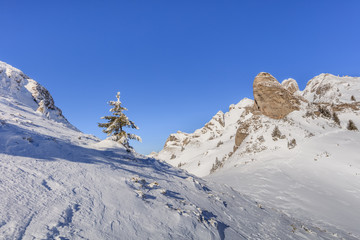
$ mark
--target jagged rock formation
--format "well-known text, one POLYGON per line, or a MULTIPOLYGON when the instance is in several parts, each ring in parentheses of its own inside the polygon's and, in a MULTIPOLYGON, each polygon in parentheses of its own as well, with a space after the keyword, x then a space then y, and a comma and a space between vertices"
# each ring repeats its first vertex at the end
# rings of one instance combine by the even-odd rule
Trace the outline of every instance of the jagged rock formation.
POLYGON ((41 85, 35 81, 31 79, 27 79, 29 83, 25 86, 32 94, 32 96, 36 103, 40 104, 39 105, 38 111, 42 113, 45 113, 47 109, 48 110, 55 110, 56 108, 54 104, 54 101, 48 90, 46 89, 41 85))
POLYGON ((37 82, 26 75, 21 71, 11 66, 6 63, 0 61, 0 86, 1 84, 0 93, 5 96, 8 96, 14 99, 14 102, 21 102, 21 104, 25 104, 38 112, 42 114, 47 118, 59 122, 63 123, 72 128, 77 129, 68 122, 68 121, 63 115, 61 109, 55 106, 54 101, 51 95, 47 89, 37 82))
POLYGON ((296 81, 297 80, 295 80, 291 78, 290 78, 288 79, 287 79, 283 81, 282 81, 281 85, 288 91, 292 94, 297 93, 295 92, 299 91, 299 87, 296 81))
POLYGON ((280 119, 284 117, 291 112, 299 109, 300 100, 284 87, 269 73, 261 72, 255 78, 253 85, 253 91, 255 102, 255 109, 260 111, 264 115, 274 119, 280 119))

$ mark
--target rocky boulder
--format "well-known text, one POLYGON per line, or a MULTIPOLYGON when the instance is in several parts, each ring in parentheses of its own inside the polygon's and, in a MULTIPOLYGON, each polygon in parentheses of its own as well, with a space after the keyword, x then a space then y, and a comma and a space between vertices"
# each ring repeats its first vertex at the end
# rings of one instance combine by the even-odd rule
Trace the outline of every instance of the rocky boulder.
POLYGON ((264 115, 274 119, 281 119, 291 112, 295 110, 299 110, 300 101, 298 97, 295 96, 283 86, 269 73, 261 72, 255 78, 253 85, 253 91, 255 102, 254 108, 259 111, 264 115))

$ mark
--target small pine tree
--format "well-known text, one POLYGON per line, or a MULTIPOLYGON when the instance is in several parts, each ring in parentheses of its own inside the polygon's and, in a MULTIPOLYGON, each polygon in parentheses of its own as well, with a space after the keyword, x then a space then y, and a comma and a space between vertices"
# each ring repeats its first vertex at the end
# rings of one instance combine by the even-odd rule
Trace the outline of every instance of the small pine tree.
POLYGON ((340 119, 339 119, 337 114, 335 113, 337 112, 333 112, 332 119, 333 117, 334 122, 340 126, 340 119))
POLYGON ((356 101, 355 97, 352 95, 351 98, 352 101, 356 101))
POLYGON ((128 118, 123 112, 127 110, 122 104, 120 100, 120 92, 116 94, 117 101, 109 101, 109 105, 114 107, 109 110, 112 112, 112 116, 105 116, 100 119, 105 119, 109 122, 105 123, 98 123, 98 127, 104 128, 103 131, 105 133, 109 136, 111 135, 114 141, 118 142, 124 145, 125 147, 130 148, 129 139, 133 139, 141 142, 141 138, 137 135, 128 133, 124 131, 124 128, 127 127, 135 129, 139 128, 131 121, 128 118))
POLYGON ((292 139, 289 143, 288 141, 288 148, 291 149, 295 148, 296 144, 297 146, 296 139, 292 139))
POLYGON ((358 129, 352 120, 349 120, 347 127, 348 130, 357 131, 358 131, 358 129))
POLYGON ((281 133, 278 127, 279 126, 275 126, 275 127, 272 132, 271 137, 272 135, 273 139, 276 139, 281 137, 281 133))
POLYGON ((318 109, 318 110, 322 115, 323 116, 326 118, 331 118, 331 113, 327 108, 323 106, 319 106, 318 109))

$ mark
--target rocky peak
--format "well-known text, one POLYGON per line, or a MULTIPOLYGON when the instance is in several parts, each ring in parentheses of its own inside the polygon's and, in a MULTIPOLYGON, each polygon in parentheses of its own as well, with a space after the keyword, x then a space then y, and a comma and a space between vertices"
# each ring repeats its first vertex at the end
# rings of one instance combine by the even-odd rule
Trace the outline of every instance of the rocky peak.
POLYGON ((299 109, 300 102, 299 98, 295 96, 283 86, 269 73, 261 72, 255 77, 253 85, 253 91, 255 102, 254 108, 259 111, 264 115, 274 119, 280 119, 284 117, 291 112, 299 109))
POLYGON ((213 117, 205 126, 210 129, 213 130, 214 126, 216 128, 221 128, 225 126, 224 113, 222 111, 218 111, 216 115, 213 116, 213 117))
POLYGON ((351 77, 345 76, 341 77, 326 73, 326 74, 323 73, 311 79, 306 86, 305 90, 303 92, 303 97, 307 99, 310 102, 319 103, 336 104, 334 105, 343 104, 352 104, 357 101, 353 101, 360 98, 359 92, 358 90, 360 86, 360 77, 351 77))
POLYGON ((285 79, 281 84, 283 87, 291 93, 293 94, 298 91, 299 91, 299 87, 296 81, 297 80, 295 80, 291 78, 287 79, 285 79))
POLYGON ((61 110, 55 106, 54 101, 51 95, 47 89, 37 82, 26 75, 21 71, 13 67, 6 63, 0 61, 0 92, 2 96, 11 99, 12 102, 19 103, 30 107, 36 111, 42 114, 49 119, 64 123, 69 127, 76 129, 75 127, 71 125, 63 115, 61 110))

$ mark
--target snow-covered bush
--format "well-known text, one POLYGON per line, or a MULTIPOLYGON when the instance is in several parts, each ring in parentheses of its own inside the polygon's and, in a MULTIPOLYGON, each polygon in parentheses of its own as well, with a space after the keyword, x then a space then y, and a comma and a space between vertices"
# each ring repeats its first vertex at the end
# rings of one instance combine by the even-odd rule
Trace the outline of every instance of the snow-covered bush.
POLYGON ((296 144, 297 146, 296 139, 292 139, 292 140, 288 142, 288 148, 291 149, 295 148, 296 144))
POLYGON ((219 161, 217 156, 215 162, 215 164, 214 162, 210 171, 210 174, 214 172, 218 169, 222 167, 223 167, 224 163, 224 159, 223 161, 219 161))
POLYGON ((263 135, 260 136, 256 139, 261 143, 265 142, 265 139, 263 135))
POLYGON ((332 118, 336 124, 338 124, 340 127, 340 119, 339 119, 337 114, 335 113, 337 112, 333 112, 332 117, 332 118))
POLYGON ((27 142, 32 143, 35 141, 31 138, 33 137, 23 137, 23 139, 29 141, 27 142))
POLYGON ((276 127, 274 128, 271 135, 274 141, 278 140, 279 139, 284 139, 285 137, 285 135, 282 135, 282 134, 279 129, 278 126, 274 126, 276 127))
POLYGON ((327 118, 331 118, 331 112, 324 106, 319 105, 318 110, 323 117, 327 118))
POLYGON ((305 117, 312 117, 313 118, 314 116, 314 112, 308 110, 307 112, 306 110, 305 117))
POLYGON ((349 120, 347 127, 348 130, 354 131, 358 131, 358 129, 352 120, 349 120))
POLYGON ((220 140, 217 144, 217 148, 218 147, 224 143, 221 141, 220 140))

